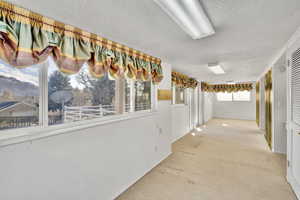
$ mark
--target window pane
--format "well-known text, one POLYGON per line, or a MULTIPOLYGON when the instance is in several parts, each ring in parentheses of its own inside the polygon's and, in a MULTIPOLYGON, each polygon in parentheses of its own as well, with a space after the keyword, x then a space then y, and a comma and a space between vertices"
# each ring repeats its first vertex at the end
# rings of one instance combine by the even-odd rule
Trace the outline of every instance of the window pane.
POLYGON ((88 67, 85 65, 78 74, 72 75, 66 75, 60 72, 53 61, 50 58, 50 64, 48 70, 48 104, 49 116, 48 114, 49 125, 91 119, 115 114, 115 80, 109 80, 107 75, 99 79, 96 79, 90 76, 88 71, 88 67))
POLYGON ((241 91, 233 93, 233 97, 234 101, 249 101, 251 100, 250 97, 251 99, 250 95, 250 91, 241 91))
POLYGON ((135 81, 134 85, 135 87, 135 111, 146 110, 152 109, 151 108, 151 83, 150 81, 144 82, 135 81))
POLYGON ((182 88, 176 87, 175 90, 175 104, 184 104, 185 102, 185 93, 184 88, 182 88))
POLYGON ((33 66, 20 69, 17 68, 4 63, 5 62, 0 61, 0 130, 13 128, 17 128, 35 126, 39 125, 39 82, 38 78, 39 70, 38 65, 33 66))
POLYGON ((217 96, 217 100, 220 101, 232 101, 232 93, 230 93, 224 92, 226 93, 222 92, 220 92, 216 94, 217 96))

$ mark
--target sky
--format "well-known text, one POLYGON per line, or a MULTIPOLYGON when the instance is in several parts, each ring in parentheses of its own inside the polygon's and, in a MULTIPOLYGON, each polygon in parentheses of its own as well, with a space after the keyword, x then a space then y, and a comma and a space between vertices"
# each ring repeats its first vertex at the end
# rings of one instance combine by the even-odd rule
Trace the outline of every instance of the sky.
POLYGON ((38 86, 38 66, 34 66, 21 69, 16 68, 4 63, 4 62, 0 60, 0 75, 11 78, 14 78, 20 81, 28 82, 38 86))

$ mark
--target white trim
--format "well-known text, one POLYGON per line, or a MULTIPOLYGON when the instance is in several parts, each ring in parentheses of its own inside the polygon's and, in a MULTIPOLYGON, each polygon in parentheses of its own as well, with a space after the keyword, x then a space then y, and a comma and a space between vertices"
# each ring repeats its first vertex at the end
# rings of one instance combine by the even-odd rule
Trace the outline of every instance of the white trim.
POLYGON ((158 111, 158 98, 157 85, 156 85, 151 82, 151 110, 154 111, 158 111))
MULTIPOLYGON (((292 188, 298 199, 300 199, 300 185, 298 181, 294 176, 293 173, 293 133, 294 135, 293 130, 298 126, 293 122, 292 117, 292 97, 291 76, 291 66, 289 63, 287 66, 287 88, 288 92, 287 99, 287 163, 290 163, 289 165, 287 164, 287 180, 290 184, 292 188)), ((294 39, 293 40, 292 44, 291 42, 288 49, 287 47, 286 56, 286 60, 290 60, 291 59, 291 55, 295 49, 299 48, 300 42, 300 41, 297 43, 296 39, 294 39)), ((296 38, 300 38, 300 32, 298 32, 297 37, 294 38, 296 38)))
POLYGON ((120 114, 122 115, 109 116, 102 118, 90 120, 86 120, 75 122, 58 125, 55 125, 47 127, 37 127, 23 128, 8 130, 0 134, 0 147, 6 146, 10 145, 39 139, 53 136, 80 130, 97 126, 100 126, 108 124, 120 122, 121 121, 152 116, 158 113, 148 110, 139 111, 132 113, 120 114))
POLYGON ((39 122, 40 126, 47 127, 48 125, 48 72, 49 62, 47 59, 45 62, 40 64, 42 66, 39 66, 39 93, 40 91, 39 100, 39 122))
POLYGON ((183 104, 173 104, 170 106, 175 107, 187 107, 189 105, 183 104))
POLYGON ((300 186, 297 181, 294 177, 292 173, 292 169, 290 168, 288 168, 287 173, 287 177, 286 177, 288 182, 292 188, 297 198, 300 199, 300 186))

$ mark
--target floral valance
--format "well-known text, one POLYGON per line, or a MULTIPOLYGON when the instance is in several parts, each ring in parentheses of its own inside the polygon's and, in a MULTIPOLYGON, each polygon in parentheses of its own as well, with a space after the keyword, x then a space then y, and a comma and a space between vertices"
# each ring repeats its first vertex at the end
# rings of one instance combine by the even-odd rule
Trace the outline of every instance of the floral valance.
POLYGON ((114 78, 123 77, 139 80, 152 80, 156 83, 160 82, 162 78, 161 60, 107 39, 80 29, 45 17, 9 3, 0 0, 0 58, 12 65, 16 67, 24 67, 43 62, 48 56, 52 55, 60 71, 70 74, 78 73, 84 63, 88 63, 90 72, 93 76, 98 78, 102 77, 105 73, 109 73, 110 77, 114 78))
POLYGON ((203 82, 202 81, 201 86, 202 91, 209 92, 232 92, 245 91, 249 91, 253 89, 253 87, 252 83, 247 83, 229 84, 210 84, 203 82))
POLYGON ((177 87, 190 88, 196 88, 198 84, 198 82, 194 79, 187 76, 181 73, 173 71, 172 74, 172 79, 173 85, 174 83, 177 87))

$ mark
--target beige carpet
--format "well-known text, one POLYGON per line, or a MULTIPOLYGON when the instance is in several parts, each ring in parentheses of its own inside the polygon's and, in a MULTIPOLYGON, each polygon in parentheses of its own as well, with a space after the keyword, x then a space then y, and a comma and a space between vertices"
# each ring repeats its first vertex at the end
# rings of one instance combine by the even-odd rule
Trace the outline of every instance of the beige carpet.
POLYGON ((201 128, 204 130, 194 135, 190 134, 177 141, 173 146, 173 154, 164 161, 119 197, 118 200, 295 200, 296 198, 293 193, 285 178, 285 157, 281 155, 275 154, 270 152, 261 132, 257 128, 255 122, 249 121, 229 120, 213 119, 206 126, 201 128))

